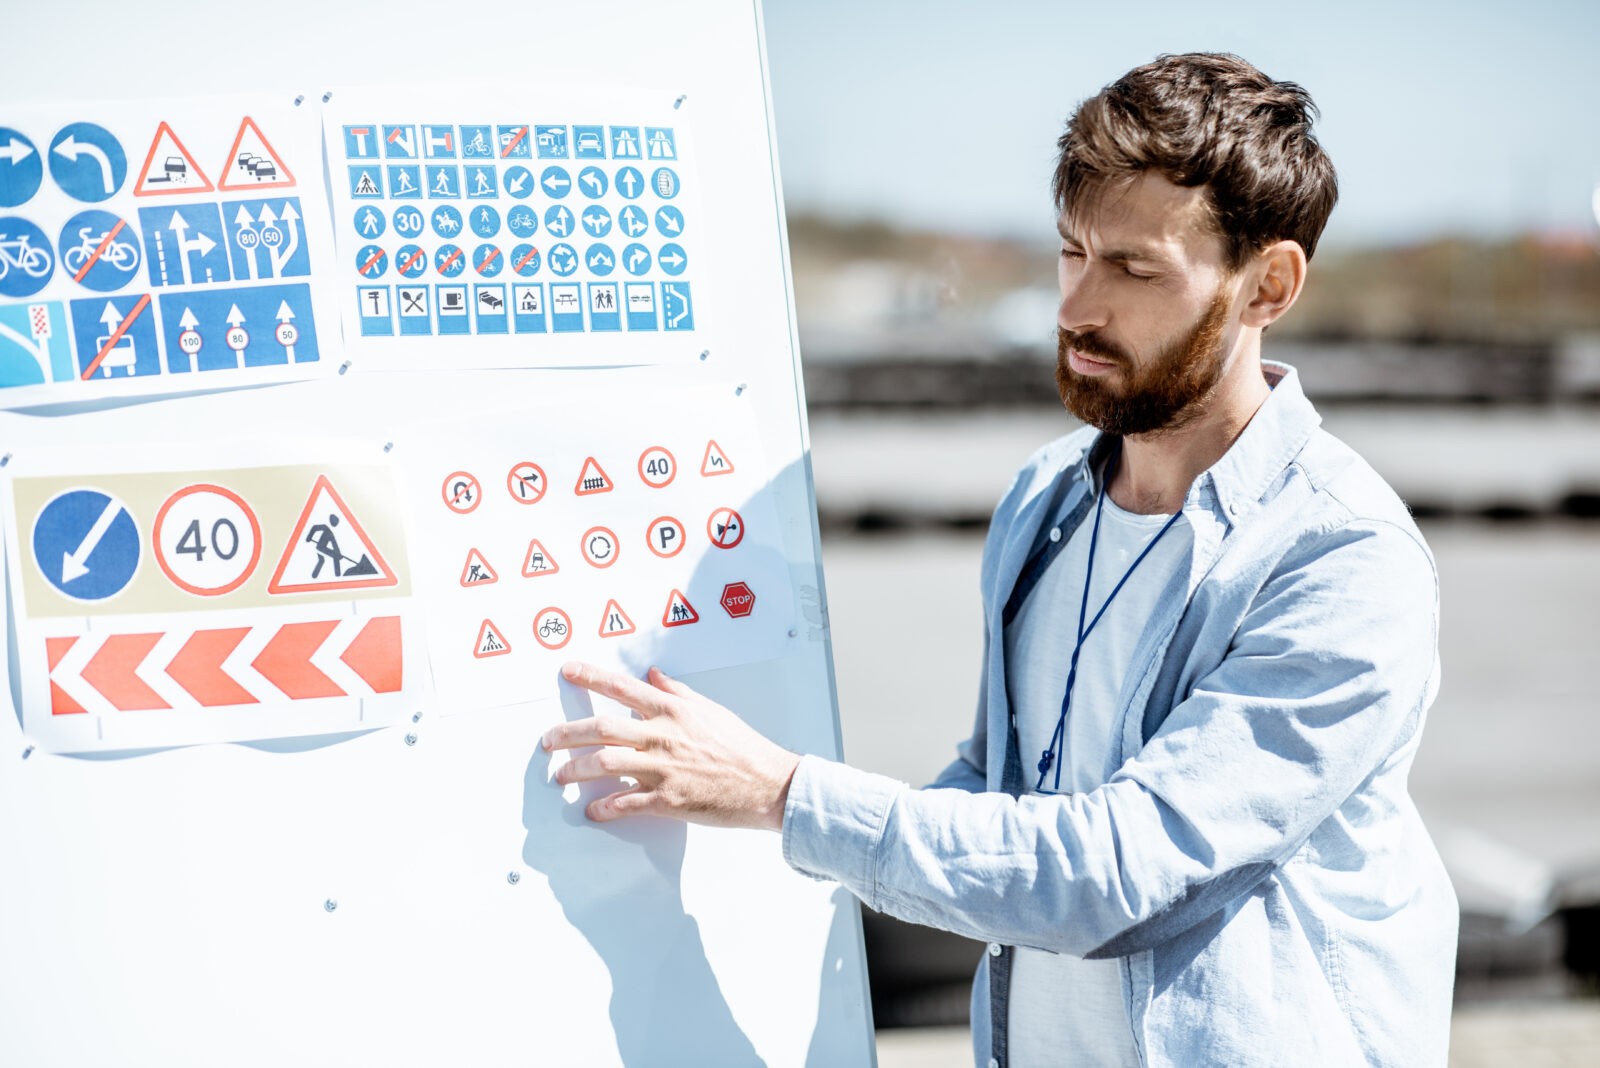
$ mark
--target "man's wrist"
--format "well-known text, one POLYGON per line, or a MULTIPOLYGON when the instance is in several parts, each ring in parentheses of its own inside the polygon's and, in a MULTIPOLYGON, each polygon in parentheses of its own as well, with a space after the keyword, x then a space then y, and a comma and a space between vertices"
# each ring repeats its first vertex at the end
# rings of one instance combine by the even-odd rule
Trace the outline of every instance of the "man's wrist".
POLYGON ((775 769, 773 780, 775 788, 772 799, 763 815, 761 827, 781 833, 791 784, 800 761, 800 756, 782 749, 774 761, 775 769))

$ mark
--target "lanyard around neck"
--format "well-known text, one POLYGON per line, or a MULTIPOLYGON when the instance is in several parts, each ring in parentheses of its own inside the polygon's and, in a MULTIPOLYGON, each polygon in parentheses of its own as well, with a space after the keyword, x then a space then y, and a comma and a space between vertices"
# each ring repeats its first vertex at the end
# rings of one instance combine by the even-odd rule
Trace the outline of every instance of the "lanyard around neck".
POLYGON ((1173 515, 1150 541, 1123 574, 1092 619, 1085 624, 1102 511, 1111 474, 1108 470, 1097 499, 1081 599, 1076 641, 1073 648, 1061 710, 1048 747, 1042 754, 1037 766, 1040 775, 1034 790, 1043 792, 1046 775, 1053 765, 1055 772, 1052 790, 1060 791, 1061 770, 1065 725, 1071 706, 1080 656, 1086 639, 1105 614, 1112 602, 1137 568, 1182 515, 1181 510, 1173 515))

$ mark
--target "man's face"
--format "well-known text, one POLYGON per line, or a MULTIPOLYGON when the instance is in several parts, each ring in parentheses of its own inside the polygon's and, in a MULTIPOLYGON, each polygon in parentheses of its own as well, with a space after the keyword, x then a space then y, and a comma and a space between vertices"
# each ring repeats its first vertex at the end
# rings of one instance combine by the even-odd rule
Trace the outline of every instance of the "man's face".
POLYGON ((1061 222, 1062 241, 1058 277, 1062 296, 1058 314, 1058 385, 1064 405, 1075 416, 1111 435, 1138 434, 1181 426, 1201 413, 1227 366, 1238 328, 1232 316, 1231 273, 1226 269, 1222 239, 1206 226, 1204 192, 1175 185, 1163 177, 1148 173, 1104 192, 1079 220, 1061 222))

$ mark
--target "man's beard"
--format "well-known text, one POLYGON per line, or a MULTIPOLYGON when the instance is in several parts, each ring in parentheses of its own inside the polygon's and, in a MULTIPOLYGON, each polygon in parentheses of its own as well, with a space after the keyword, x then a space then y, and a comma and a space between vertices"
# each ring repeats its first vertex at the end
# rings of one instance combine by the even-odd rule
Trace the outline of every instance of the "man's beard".
POLYGON ((1190 333, 1171 345, 1145 367, 1135 371, 1134 362, 1125 352, 1091 332, 1079 334, 1058 328, 1058 358, 1055 376, 1063 403, 1071 414, 1108 434, 1122 436, 1179 428, 1197 416, 1221 377, 1224 365, 1220 353, 1229 305, 1227 293, 1220 289, 1190 333), (1068 349, 1118 365, 1120 372, 1115 383, 1102 378, 1083 375, 1069 367, 1068 349))

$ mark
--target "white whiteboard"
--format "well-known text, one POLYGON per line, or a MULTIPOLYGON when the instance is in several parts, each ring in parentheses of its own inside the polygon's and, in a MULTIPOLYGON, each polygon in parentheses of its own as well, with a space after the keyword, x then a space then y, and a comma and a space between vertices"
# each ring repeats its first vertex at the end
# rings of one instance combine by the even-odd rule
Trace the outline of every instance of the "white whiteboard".
MULTIPOLYGON (((584 714, 570 698, 452 714, 437 697, 418 702, 415 719, 365 733, 88 756, 62 756, 32 745, 13 709, 0 716, 0 847, 9 875, 0 882, 0 1059, 16 1064, 867 1064, 874 1058, 858 912, 848 894, 788 871, 775 836, 644 821, 598 829, 552 787, 536 740, 556 717, 584 714)), ((686 677, 788 747, 837 757, 839 742, 793 317, 758 8, 752 2, 536 4, 458 12, 420 4, 322 5, 299 1, 246 11, 183 1, 135 23, 116 4, 39 6, 11 19, 19 34, 38 44, 7 63, 7 103, 248 91, 318 95, 329 85, 441 84, 456 87, 537 71, 538 80, 669 92, 692 124, 704 229, 697 239, 714 325, 695 338, 706 359, 626 369, 349 374, 320 381, 103 407, 89 414, 62 408, 0 418, 0 453, 162 439, 203 460, 211 443, 241 435, 294 442, 336 430, 346 440, 400 442, 467 384, 486 412, 682 388, 733 389, 757 426, 792 620, 782 656, 686 677)))

